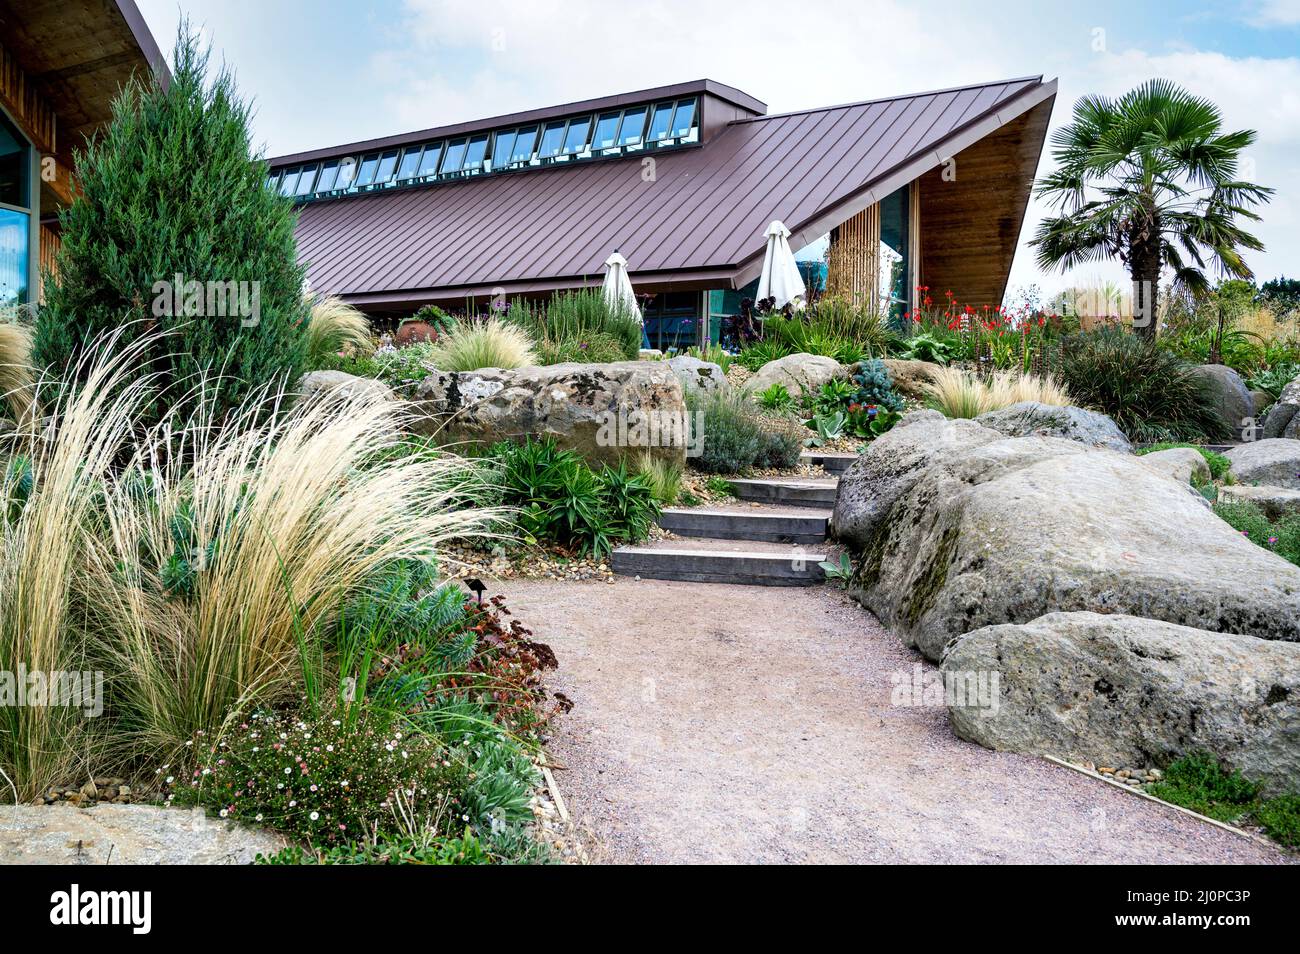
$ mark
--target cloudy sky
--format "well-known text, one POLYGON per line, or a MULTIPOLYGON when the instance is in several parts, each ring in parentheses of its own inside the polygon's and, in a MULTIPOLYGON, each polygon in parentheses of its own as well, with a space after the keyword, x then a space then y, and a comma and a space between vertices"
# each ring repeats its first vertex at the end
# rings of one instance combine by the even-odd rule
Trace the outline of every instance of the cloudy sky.
MULTIPOLYGON (((1256 230, 1268 249, 1248 259, 1261 281, 1280 274, 1300 277, 1300 0, 1253 0, 1211 3, 1134 0, 1090 0, 1086 3, 1014 0, 975 4, 893 0, 750 0, 715 4, 705 0, 471 0, 391 0, 369 3, 333 0, 136 0, 160 45, 169 50, 182 12, 191 18, 257 102, 257 132, 269 156, 705 76, 744 89, 780 112, 1039 73, 1061 82, 1052 124, 1064 124, 1077 97, 1090 93, 1116 95, 1152 76, 1165 76, 1220 104, 1229 127, 1257 129, 1260 139, 1247 158, 1258 182, 1278 189, 1256 230)), ((1043 210, 1032 204, 1012 276, 1012 286, 1036 283, 1051 292, 1069 279, 1039 272, 1024 244, 1043 210)), ((1074 278, 1122 277, 1118 267, 1093 266, 1074 278)))

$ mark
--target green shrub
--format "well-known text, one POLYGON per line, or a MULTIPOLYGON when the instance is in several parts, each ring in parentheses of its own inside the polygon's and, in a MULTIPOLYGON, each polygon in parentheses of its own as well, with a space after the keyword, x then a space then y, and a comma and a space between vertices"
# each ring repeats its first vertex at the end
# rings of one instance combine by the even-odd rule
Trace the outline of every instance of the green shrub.
POLYGON ((850 401, 854 404, 879 407, 894 412, 901 412, 904 408, 904 400, 893 390, 893 379, 882 360, 875 359, 861 362, 850 378, 856 389, 850 401))
POLYGON ((739 474, 748 472, 767 447, 763 426, 749 401, 738 392, 720 390, 707 393, 688 391, 686 396, 691 428, 691 446, 698 448, 699 453, 688 460, 692 468, 706 473, 739 474))
POLYGON ((1257 787, 1236 772, 1226 773, 1211 754, 1195 751, 1169 764, 1162 781, 1149 785, 1148 792, 1154 796, 1221 821, 1233 822, 1249 810, 1257 794, 1257 787))
POLYGON ((1057 375, 1078 404, 1106 413, 1134 441, 1151 441, 1219 439, 1227 436, 1227 427, 1218 417, 1205 383, 1192 373, 1192 365, 1154 343, 1120 329, 1108 328, 1076 335, 1064 340, 1057 375))
POLYGON ((643 336, 642 323, 627 309, 607 303, 601 289, 581 289, 576 291, 556 292, 546 304, 531 305, 521 300, 512 302, 505 316, 506 321, 524 328, 533 339, 540 343, 544 353, 547 347, 555 349, 566 347, 565 343, 587 342, 591 346, 596 335, 603 342, 616 342, 619 358, 609 360, 637 360, 643 336))
POLYGON ((1257 545, 1273 552, 1296 565, 1300 565, 1300 515, 1289 515, 1276 522, 1271 521, 1254 503, 1244 502, 1214 504, 1214 511, 1222 519, 1257 545))
POLYGON ((368 318, 359 310, 334 295, 312 301, 306 336, 304 367, 308 370, 322 369, 332 359, 341 354, 347 355, 368 356, 376 350, 368 318))
POLYGON ((1224 455, 1195 444, 1167 442, 1161 442, 1139 449, 1135 453, 1139 456, 1170 449, 1185 448, 1193 449, 1202 455, 1208 465, 1213 480, 1222 480, 1227 477, 1232 462, 1224 455))
POLYGON ((203 374, 217 394, 213 410, 219 417, 267 384, 294 381, 303 367, 308 310, 302 295, 304 270, 296 261, 293 205, 266 186, 266 168, 251 152, 250 107, 240 100, 232 74, 223 68, 209 87, 205 83, 208 56, 183 24, 169 82, 133 80, 115 101, 111 123, 77 158, 79 194, 60 216, 61 244, 35 329, 33 363, 56 378, 86 377, 89 365, 80 358, 109 341, 118 352, 138 342, 149 341, 142 359, 164 392, 151 411, 155 421, 168 410, 192 406, 191 390, 203 374), (205 285, 197 296, 173 285, 180 283, 222 283, 223 294, 208 296, 205 285), (243 283, 247 301, 230 302, 224 283, 243 283))
POLYGON ((780 341, 762 340, 742 350, 734 360, 741 366, 752 372, 756 372, 766 364, 795 353, 793 349, 780 341))
POLYGON ((1271 838, 1292 849, 1300 849, 1300 795, 1285 795, 1262 801, 1254 810, 1253 817, 1271 838))
POLYGON ((432 816, 434 831, 445 835, 463 828, 470 771, 463 754, 449 750, 439 739, 411 730, 397 718, 381 709, 369 709, 355 722, 335 710, 310 720, 259 712, 215 742, 200 734, 196 767, 171 789, 176 803, 205 806, 221 816, 273 829, 313 845, 337 845, 374 834, 390 836, 402 834, 401 810, 432 816))
POLYGON ((630 475, 624 465, 593 469, 575 452, 558 448, 552 440, 528 440, 522 443, 502 442, 489 449, 487 457, 495 462, 503 505, 518 508, 517 525, 527 539, 575 547, 602 557, 617 543, 642 541, 660 511, 650 481, 640 475, 630 475))
POLYGON ((550 365, 564 363, 606 363, 627 360, 624 343, 612 335, 602 332, 595 332, 584 337, 566 338, 558 340, 544 340, 537 348, 539 362, 544 365, 550 365))
POLYGON ((1300 364, 1287 362, 1256 373, 1248 378, 1248 387, 1252 390, 1259 390, 1268 394, 1274 402, 1278 400, 1283 389, 1293 380, 1300 376, 1300 364))
POLYGON ((788 411, 793 409, 796 403, 783 383, 775 382, 757 395, 758 404, 765 409, 775 411, 788 411))

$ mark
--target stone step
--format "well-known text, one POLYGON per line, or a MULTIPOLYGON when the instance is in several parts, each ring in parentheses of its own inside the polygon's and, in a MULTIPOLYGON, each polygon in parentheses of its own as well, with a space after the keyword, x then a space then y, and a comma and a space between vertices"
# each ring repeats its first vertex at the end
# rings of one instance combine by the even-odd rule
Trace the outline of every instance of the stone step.
POLYGON ((694 582, 775 586, 806 586, 821 583, 825 577, 819 563, 827 559, 824 552, 792 546, 754 541, 700 539, 688 541, 658 541, 649 545, 617 548, 611 553, 611 566, 616 574, 652 579, 694 582))
POLYGON ((838 480, 834 478, 819 479, 812 478, 804 480, 739 479, 729 481, 736 496, 741 500, 758 501, 788 506, 809 507, 828 509, 834 505, 838 480))
POLYGON ((665 508, 658 521, 661 527, 679 536, 760 541, 799 544, 815 544, 826 540, 829 511, 821 512, 801 508, 804 512, 800 514, 767 512, 763 510, 737 511, 706 508, 665 508))
POLYGON ((801 462, 815 466, 820 466, 828 473, 842 474, 856 460, 859 455, 848 453, 836 453, 804 452, 801 456, 801 462))

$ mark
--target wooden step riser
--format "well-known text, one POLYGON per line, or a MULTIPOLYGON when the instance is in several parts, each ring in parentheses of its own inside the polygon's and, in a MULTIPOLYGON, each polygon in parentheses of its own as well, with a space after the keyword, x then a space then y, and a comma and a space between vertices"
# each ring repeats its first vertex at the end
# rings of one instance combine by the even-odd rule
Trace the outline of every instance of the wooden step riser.
POLYGON ((733 482, 734 492, 740 500, 768 503, 782 506, 805 507, 824 509, 833 508, 835 500, 835 487, 801 487, 746 484, 733 482))
POLYGON ((613 551, 611 561, 613 571, 621 575, 670 581, 775 586, 808 586, 824 582, 824 572, 818 564, 826 558, 822 554, 810 555, 798 565, 791 558, 712 552, 689 552, 624 548, 613 551))
POLYGON ((660 527, 679 536, 762 541, 778 543, 813 544, 824 542, 827 536, 827 520, 823 517, 769 516, 665 511, 658 520, 660 527))

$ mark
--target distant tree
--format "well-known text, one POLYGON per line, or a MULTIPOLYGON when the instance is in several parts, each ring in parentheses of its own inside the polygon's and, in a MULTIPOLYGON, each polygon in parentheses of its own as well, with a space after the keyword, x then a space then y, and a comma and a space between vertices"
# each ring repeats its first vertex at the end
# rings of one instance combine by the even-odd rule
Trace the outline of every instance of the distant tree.
POLYGON ((1035 191, 1062 213, 1040 223, 1033 241, 1040 267, 1066 270, 1087 262, 1120 258, 1134 282, 1134 311, 1152 317, 1138 326, 1143 335, 1154 336, 1161 268, 1169 267, 1174 284, 1201 296, 1212 287, 1204 269, 1213 264, 1224 275, 1248 279, 1254 277, 1241 255, 1242 249, 1263 250, 1261 241, 1238 225, 1240 219, 1259 220, 1252 208, 1266 202, 1274 190, 1238 178, 1239 154, 1256 140, 1255 130, 1223 132, 1219 108, 1168 81, 1155 78, 1114 100, 1098 96, 1083 97, 1075 104, 1072 123, 1057 130, 1052 139, 1056 170, 1039 180, 1035 191))
POLYGON ((303 269, 296 261, 293 205, 266 186, 266 169, 250 147, 250 107, 240 100, 232 76, 224 69, 207 85, 208 54, 185 23, 178 34, 171 80, 135 78, 115 101, 110 125, 76 160, 80 194, 60 216, 62 241, 54 274, 45 275, 46 302, 36 322, 33 362, 56 377, 71 380, 86 349, 102 346, 104 333, 126 325, 116 343, 119 348, 152 331, 169 332, 146 357, 148 368, 171 393, 157 407, 173 407, 203 373, 213 382, 219 413, 235 405, 261 386, 300 374, 308 313, 303 297, 303 269))
POLYGON ((1290 315, 1300 311, 1300 280, 1281 277, 1264 283, 1260 290, 1258 301, 1268 305, 1281 315, 1290 315))

